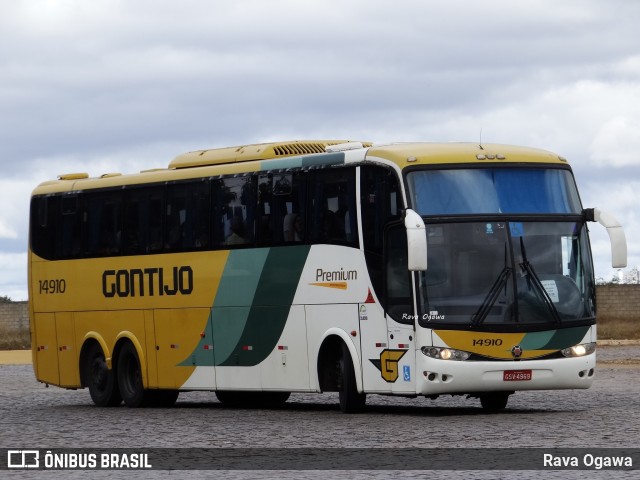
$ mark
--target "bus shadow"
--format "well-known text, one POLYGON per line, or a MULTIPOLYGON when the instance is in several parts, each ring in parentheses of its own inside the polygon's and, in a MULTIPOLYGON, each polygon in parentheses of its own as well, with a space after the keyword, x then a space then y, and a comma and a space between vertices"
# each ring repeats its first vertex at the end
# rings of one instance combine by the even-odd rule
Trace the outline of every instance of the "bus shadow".
MULTIPOLYGON (((368 404, 360 415, 376 414, 393 415, 440 417, 503 415, 516 415, 551 414, 556 413, 565 414, 576 410, 572 410, 508 407, 502 410, 494 411, 486 410, 479 406, 441 406, 417 405, 384 405, 368 404)), ((331 412, 342 415, 338 404, 289 401, 282 405, 271 407, 242 407, 228 406, 216 401, 204 402, 179 401, 173 408, 182 409, 203 409, 237 411, 291 412, 331 412)))

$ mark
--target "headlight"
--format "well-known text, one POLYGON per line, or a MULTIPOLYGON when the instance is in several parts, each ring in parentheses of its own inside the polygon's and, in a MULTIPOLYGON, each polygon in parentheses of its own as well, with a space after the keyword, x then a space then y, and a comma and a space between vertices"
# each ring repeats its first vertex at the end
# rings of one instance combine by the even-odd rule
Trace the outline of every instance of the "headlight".
POLYGON ((427 356, 433 358, 445 360, 463 361, 468 359, 471 353, 467 352, 453 349, 440 347, 425 347, 427 346, 421 348, 422 353, 427 356))
POLYGON ((596 350, 596 344, 594 341, 593 343, 581 344, 570 347, 562 350, 561 353, 566 357, 579 357, 591 354, 596 350))

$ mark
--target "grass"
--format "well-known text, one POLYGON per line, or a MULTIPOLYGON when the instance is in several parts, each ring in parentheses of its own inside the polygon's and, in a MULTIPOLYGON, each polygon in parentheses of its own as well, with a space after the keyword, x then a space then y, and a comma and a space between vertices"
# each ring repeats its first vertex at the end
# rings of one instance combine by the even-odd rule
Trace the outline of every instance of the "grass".
POLYGON ((604 340, 635 340, 640 339, 640 319, 636 319, 609 317, 603 315, 598 318, 598 338, 604 340))
POLYGON ((0 326, 0 350, 23 350, 31 348, 31 342, 29 332, 28 330, 15 331, 2 326, 0 326))

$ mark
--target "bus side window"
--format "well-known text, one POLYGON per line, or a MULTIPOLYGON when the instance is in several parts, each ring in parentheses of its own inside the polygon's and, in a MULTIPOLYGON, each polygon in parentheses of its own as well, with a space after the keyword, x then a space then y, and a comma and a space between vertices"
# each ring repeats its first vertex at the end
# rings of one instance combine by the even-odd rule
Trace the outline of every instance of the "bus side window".
POLYGON ((111 192, 104 192, 97 194, 88 194, 86 202, 86 252, 88 256, 105 256, 116 255, 121 252, 122 216, 121 207, 122 205, 121 194, 118 190, 111 192))
POLYGON ((162 251, 163 242, 164 198, 164 188, 161 187, 152 189, 149 193, 148 201, 148 210, 149 214, 147 220, 147 224, 146 228, 147 232, 147 237, 146 252, 155 253, 162 251))
POLYGON ((401 323, 412 323, 412 317, 411 280, 411 274, 408 269, 407 256, 407 242, 406 231, 403 225, 397 224, 387 230, 386 237, 385 260, 386 308, 390 316, 397 321, 401 323))
POLYGON ((214 198, 221 200, 221 207, 216 209, 214 221, 221 227, 221 236, 216 239, 217 247, 222 248, 252 244, 254 239, 255 212, 256 202, 255 182, 256 176, 252 175, 223 178, 220 185, 221 191, 214 194, 214 198))
POLYGON ((365 256, 372 281, 372 285, 379 298, 383 298, 383 241, 384 227, 388 222, 399 218, 400 210, 403 206, 400 196, 399 184, 395 172, 386 168, 371 166, 362 166, 360 175, 361 191, 362 232, 365 256))
POLYGON ((280 233, 274 227, 274 221, 278 213, 272 200, 273 196, 273 176, 270 174, 261 174, 258 178, 258 186, 257 225, 258 225, 257 232, 259 246, 260 245, 268 246, 274 243, 274 234, 280 233))
POLYGON ((167 189, 165 248, 170 251, 196 250, 208 247, 209 241, 210 200, 209 189, 209 183, 201 180, 197 180, 169 185, 167 189))
POLYGON ((122 254, 127 255, 160 252, 163 244, 162 235, 163 217, 162 213, 164 202, 164 187, 150 186, 128 188, 124 195, 122 219, 122 254))
POLYGON ((310 184, 309 199, 309 214, 307 218, 310 237, 311 241, 317 243, 329 243, 346 244, 357 246, 358 242, 356 215, 355 168, 340 168, 338 169, 329 169, 313 172, 310 184))
POLYGON ((142 219, 145 218, 144 209, 144 205, 141 193, 145 190, 137 187, 126 194, 123 212, 123 252, 125 255, 130 254, 139 254, 144 252, 143 247, 144 238, 141 234, 143 223, 142 219))
POLYGON ((280 245, 292 242, 303 242, 305 238, 304 229, 304 195, 305 191, 304 184, 305 176, 303 172, 287 173, 261 173, 258 178, 258 194, 256 215, 257 235, 258 244, 262 246, 280 245))
POLYGON ((52 259, 56 258, 57 244, 56 227, 58 220, 57 215, 59 211, 59 197, 52 195, 50 196, 44 196, 34 197, 31 202, 31 224, 30 228, 31 236, 31 247, 36 255, 46 259, 52 259))

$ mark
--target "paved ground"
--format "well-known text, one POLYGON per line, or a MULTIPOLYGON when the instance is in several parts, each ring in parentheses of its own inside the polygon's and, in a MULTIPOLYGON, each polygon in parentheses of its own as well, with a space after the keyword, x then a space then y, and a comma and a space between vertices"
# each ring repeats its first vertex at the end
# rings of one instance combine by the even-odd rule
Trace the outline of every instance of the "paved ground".
MULTIPOLYGON (((0 365, 0 448, 189 448, 218 447, 250 449, 281 448, 432 448, 455 447, 482 448, 543 447, 548 449, 575 447, 597 450, 608 447, 640 448, 640 346, 598 347, 598 372, 592 389, 543 392, 519 392, 512 397, 506 410, 498 414, 483 412, 477 400, 460 397, 441 397, 436 400, 370 396, 365 414, 344 416, 338 409, 336 395, 293 395, 283 408, 269 410, 224 408, 210 392, 182 393, 174 409, 131 409, 124 407, 106 409, 93 406, 86 390, 70 391, 54 387, 47 388, 35 380, 31 365, 0 365)), ((321 472, 317 471, 280 472, 274 471, 181 472, 154 471, 145 473, 145 478, 314 478, 389 478, 427 478, 422 471, 321 472)), ((428 478, 502 478, 538 479, 542 472, 476 471, 471 472, 439 471, 429 473, 428 478)), ((9 478, 80 478, 81 472, 0 472, 12 474, 9 478)), ((580 478, 605 472, 546 471, 543 478, 580 478)), ((91 478, 137 478, 131 472, 91 472, 91 478)), ((630 472, 607 472, 606 478, 632 478, 630 472)))

